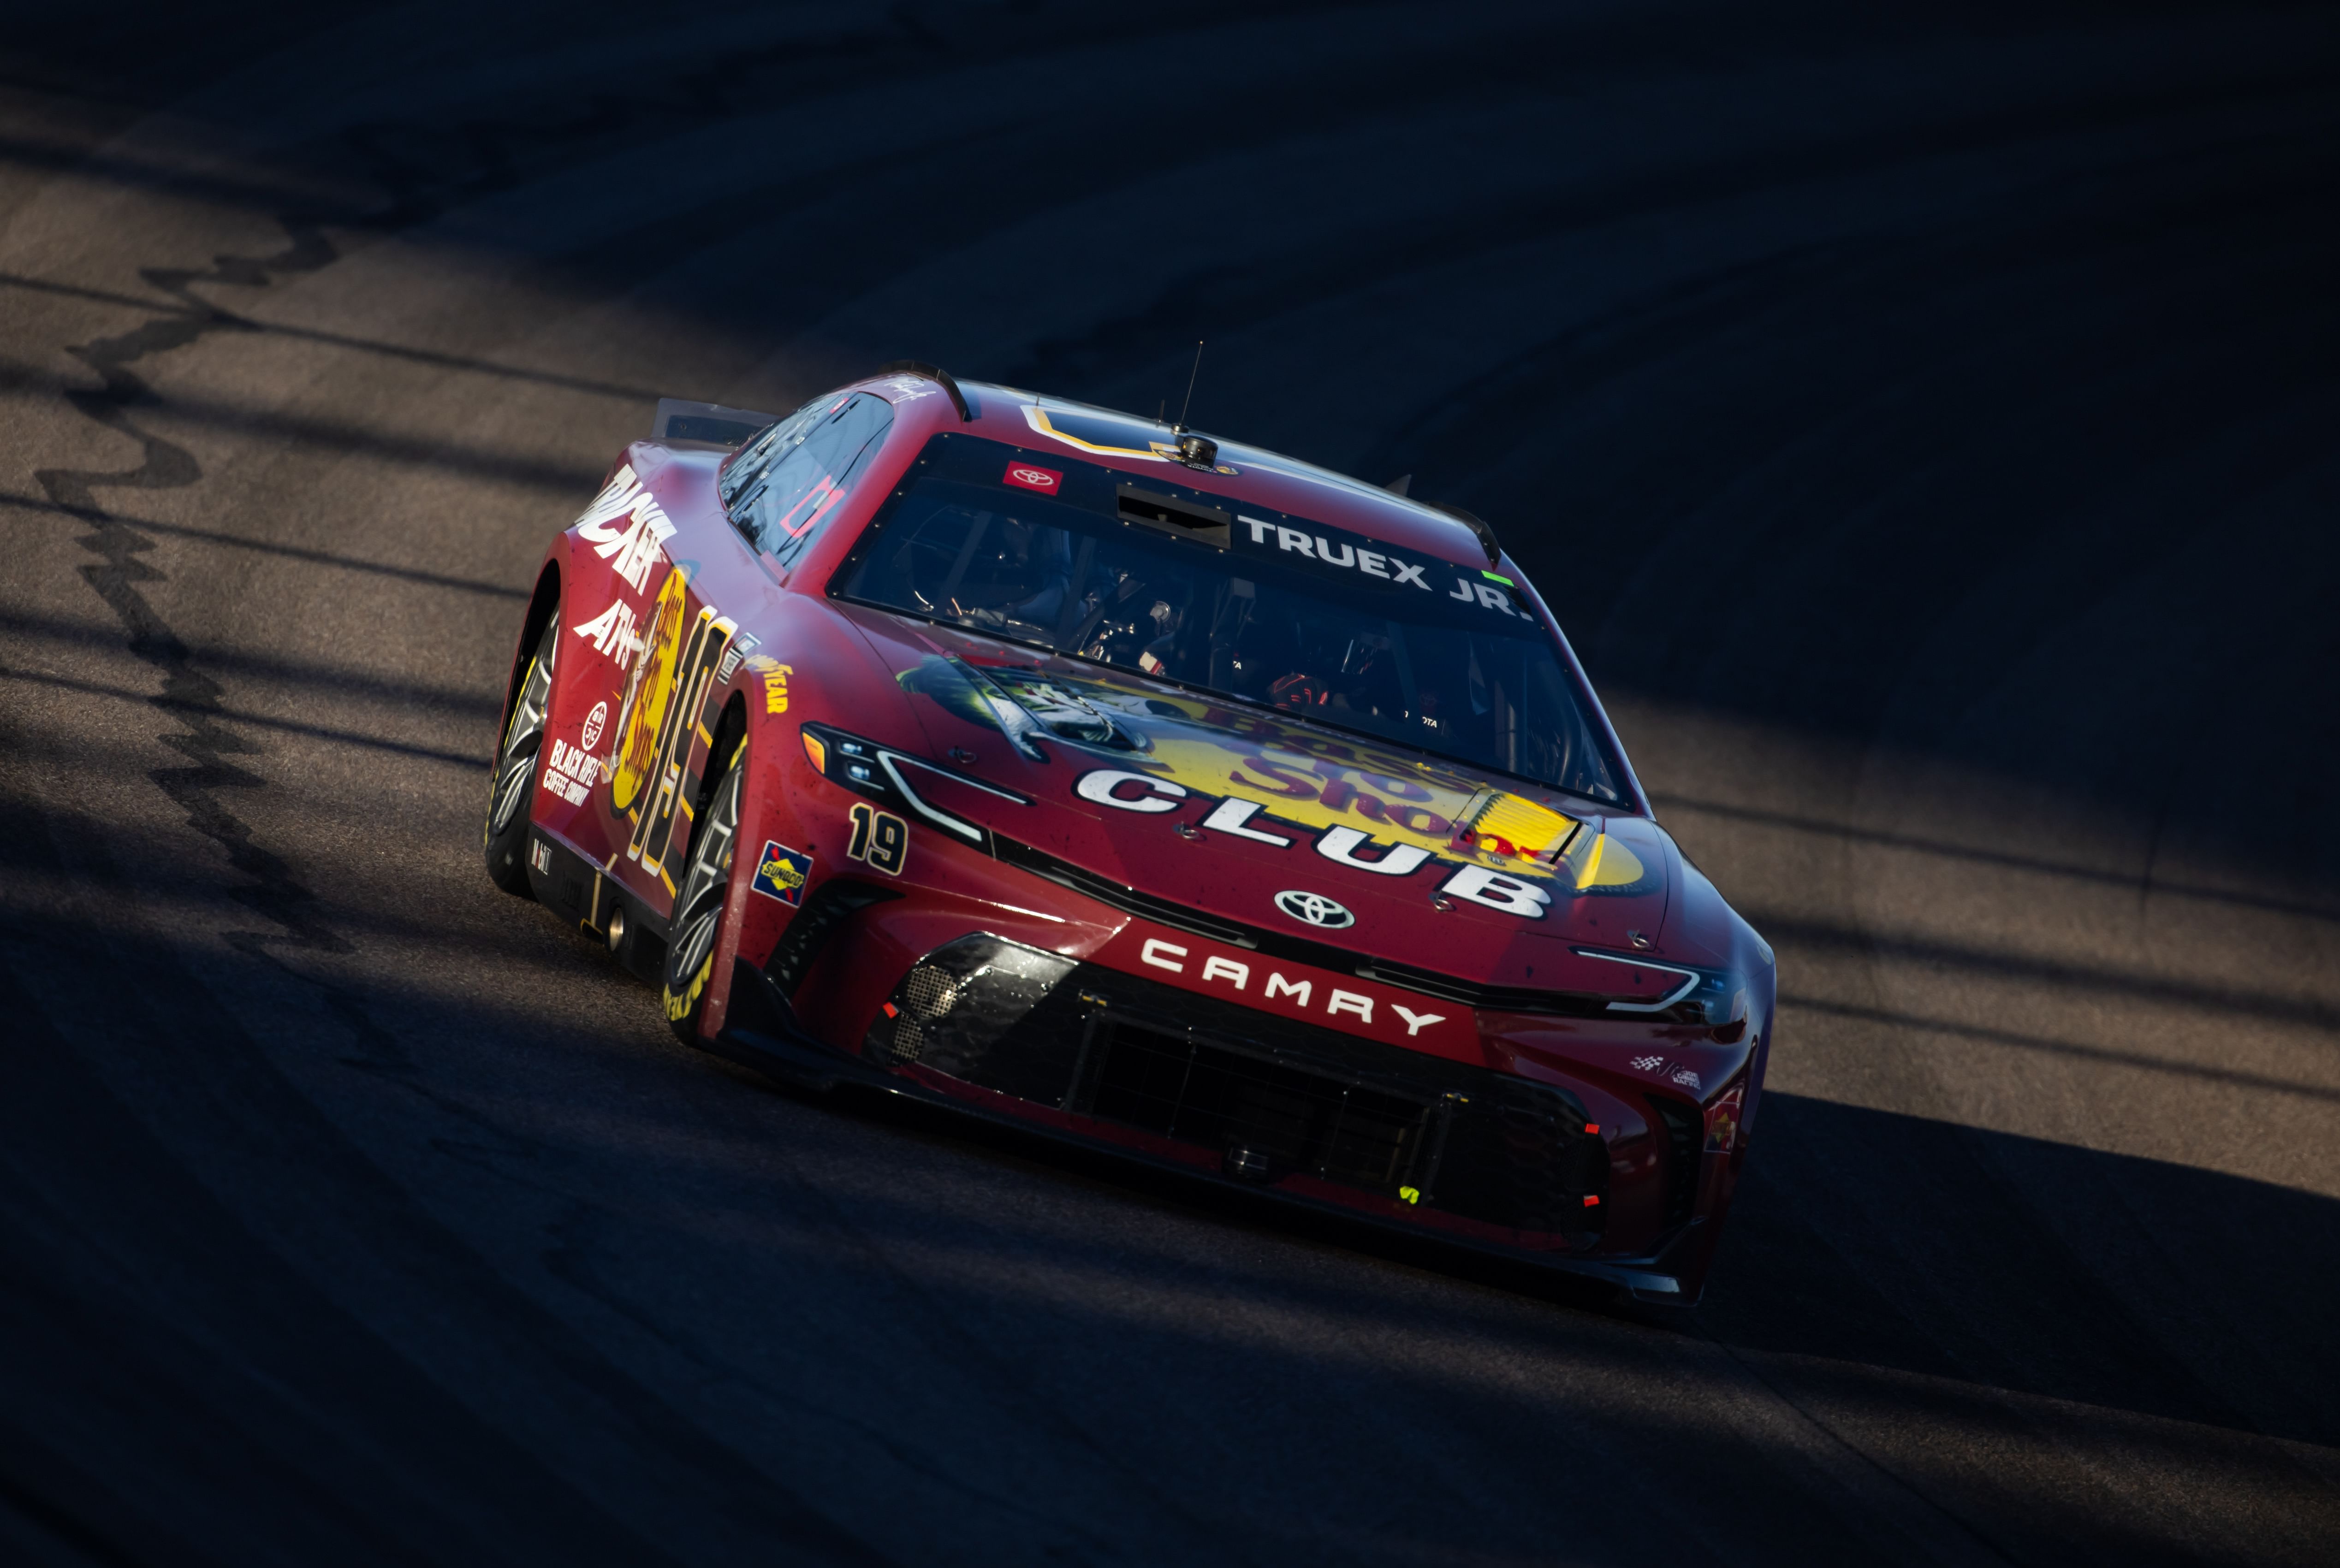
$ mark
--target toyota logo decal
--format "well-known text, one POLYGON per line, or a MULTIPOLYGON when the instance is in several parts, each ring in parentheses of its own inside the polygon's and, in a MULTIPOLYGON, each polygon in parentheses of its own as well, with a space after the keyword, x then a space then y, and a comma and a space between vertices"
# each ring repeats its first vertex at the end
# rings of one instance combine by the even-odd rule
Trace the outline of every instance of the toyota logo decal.
POLYGON ((1008 466, 1001 481, 1008 485, 1049 493, 1060 492, 1064 475, 1061 471, 1049 469, 1027 463, 1015 462, 1008 466))
POLYGON ((1273 902, 1282 912, 1304 923, 1325 929, 1341 929, 1353 924, 1355 916, 1346 908, 1331 899, 1314 892, 1293 890, 1277 893, 1273 902))

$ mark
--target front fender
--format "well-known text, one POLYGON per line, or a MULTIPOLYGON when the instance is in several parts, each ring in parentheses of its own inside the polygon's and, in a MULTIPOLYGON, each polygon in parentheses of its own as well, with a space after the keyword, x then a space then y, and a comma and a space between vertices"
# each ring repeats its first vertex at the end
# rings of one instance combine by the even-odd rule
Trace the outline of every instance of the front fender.
MULTIPOLYGON (((819 856, 816 828, 801 815, 818 778, 800 739, 806 719, 896 741, 919 734, 907 700, 870 654, 857 632, 819 601, 788 596, 753 631, 754 644, 707 698, 709 723, 736 699, 743 707, 746 768, 738 840, 714 969, 699 1023, 703 1036, 719 1034, 729 1014, 735 959, 759 968, 818 883, 842 868, 819 856), (759 885, 758 872, 776 856, 775 873, 759 885)), ((697 762, 701 771, 717 764, 703 754, 697 762)))

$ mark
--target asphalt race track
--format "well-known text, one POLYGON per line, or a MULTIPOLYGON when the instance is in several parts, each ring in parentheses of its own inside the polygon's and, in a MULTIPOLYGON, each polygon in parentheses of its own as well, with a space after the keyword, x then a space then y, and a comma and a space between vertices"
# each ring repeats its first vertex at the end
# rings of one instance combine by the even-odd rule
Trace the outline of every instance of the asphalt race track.
POLYGON ((0 37, 0 1561, 36 1563, 2327 1563, 2340 1557, 2340 22, 2319 9, 2166 5, 906 5, 678 8, 338 5, 45 7, 0 37), (1631 1308, 1282 1218, 882 1102, 798 1098, 671 1041, 650 993, 480 865, 485 764, 532 567, 662 393, 777 409, 895 356, 1148 412, 1179 395, 1195 340, 1208 338, 1193 421, 1483 513, 1555 602, 1674 833, 1779 950, 1785 1001, 1768 1098, 1716 1280, 1694 1314, 1631 1308))

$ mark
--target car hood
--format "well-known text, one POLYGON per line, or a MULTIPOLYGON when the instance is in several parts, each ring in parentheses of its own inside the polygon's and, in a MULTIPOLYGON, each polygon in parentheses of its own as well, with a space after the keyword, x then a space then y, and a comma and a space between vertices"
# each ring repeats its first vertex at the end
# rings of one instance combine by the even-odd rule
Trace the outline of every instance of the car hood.
MULTIPOLYGON (((1215 923, 1328 943, 1355 953, 1490 985, 1617 993, 1620 971, 1578 949, 1666 955, 1670 889, 1681 874, 1679 851, 1653 821, 1521 780, 1124 671, 843 605, 911 702, 930 758, 1029 798, 1025 804, 921 772, 919 788, 941 806, 1045 857, 1215 923), (1286 892, 1332 900, 1354 917, 1347 925, 1313 924, 1277 902, 1286 892), (1212 823, 1213 810, 1226 799, 1257 804, 1234 828, 1212 823), (1442 893, 1474 866, 1481 899, 1442 893), (1410 863, 1403 875, 1358 863, 1410 863)), ((1716 943, 1681 932, 1683 960, 1698 962, 1716 943)))

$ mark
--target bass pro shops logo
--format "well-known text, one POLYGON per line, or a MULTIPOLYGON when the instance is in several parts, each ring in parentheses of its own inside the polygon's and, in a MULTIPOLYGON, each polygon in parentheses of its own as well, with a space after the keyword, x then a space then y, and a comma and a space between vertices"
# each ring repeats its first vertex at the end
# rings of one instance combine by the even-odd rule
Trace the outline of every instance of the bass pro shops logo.
MULTIPOLYGON (((1440 894, 1532 921, 1542 919, 1552 900, 1550 877, 1519 877, 1472 863, 1452 868, 1437 886, 1440 894)), ((1333 825, 1315 833, 1312 849, 1321 858, 1353 870, 1389 878, 1404 878, 1434 863, 1443 871, 1453 863, 1436 863, 1431 850, 1416 843, 1376 842, 1354 826, 1333 825)), ((1177 811, 1194 792, 1170 779, 1120 769, 1097 769, 1077 777, 1073 793, 1085 801, 1122 812, 1157 816, 1177 811)), ((1197 832, 1219 833, 1290 853, 1296 847, 1296 833, 1277 833, 1258 824, 1268 805, 1239 795, 1213 796, 1217 802, 1193 825, 1197 832)), ((1351 912, 1324 896, 1293 889, 1275 896, 1275 905, 1285 914, 1306 924, 1338 930, 1354 923, 1351 912)))
POLYGON ((1305 924, 1325 929, 1342 929, 1354 924, 1354 916, 1350 911, 1332 899, 1311 892, 1289 890, 1275 894, 1274 902, 1277 909, 1288 916, 1305 924))

